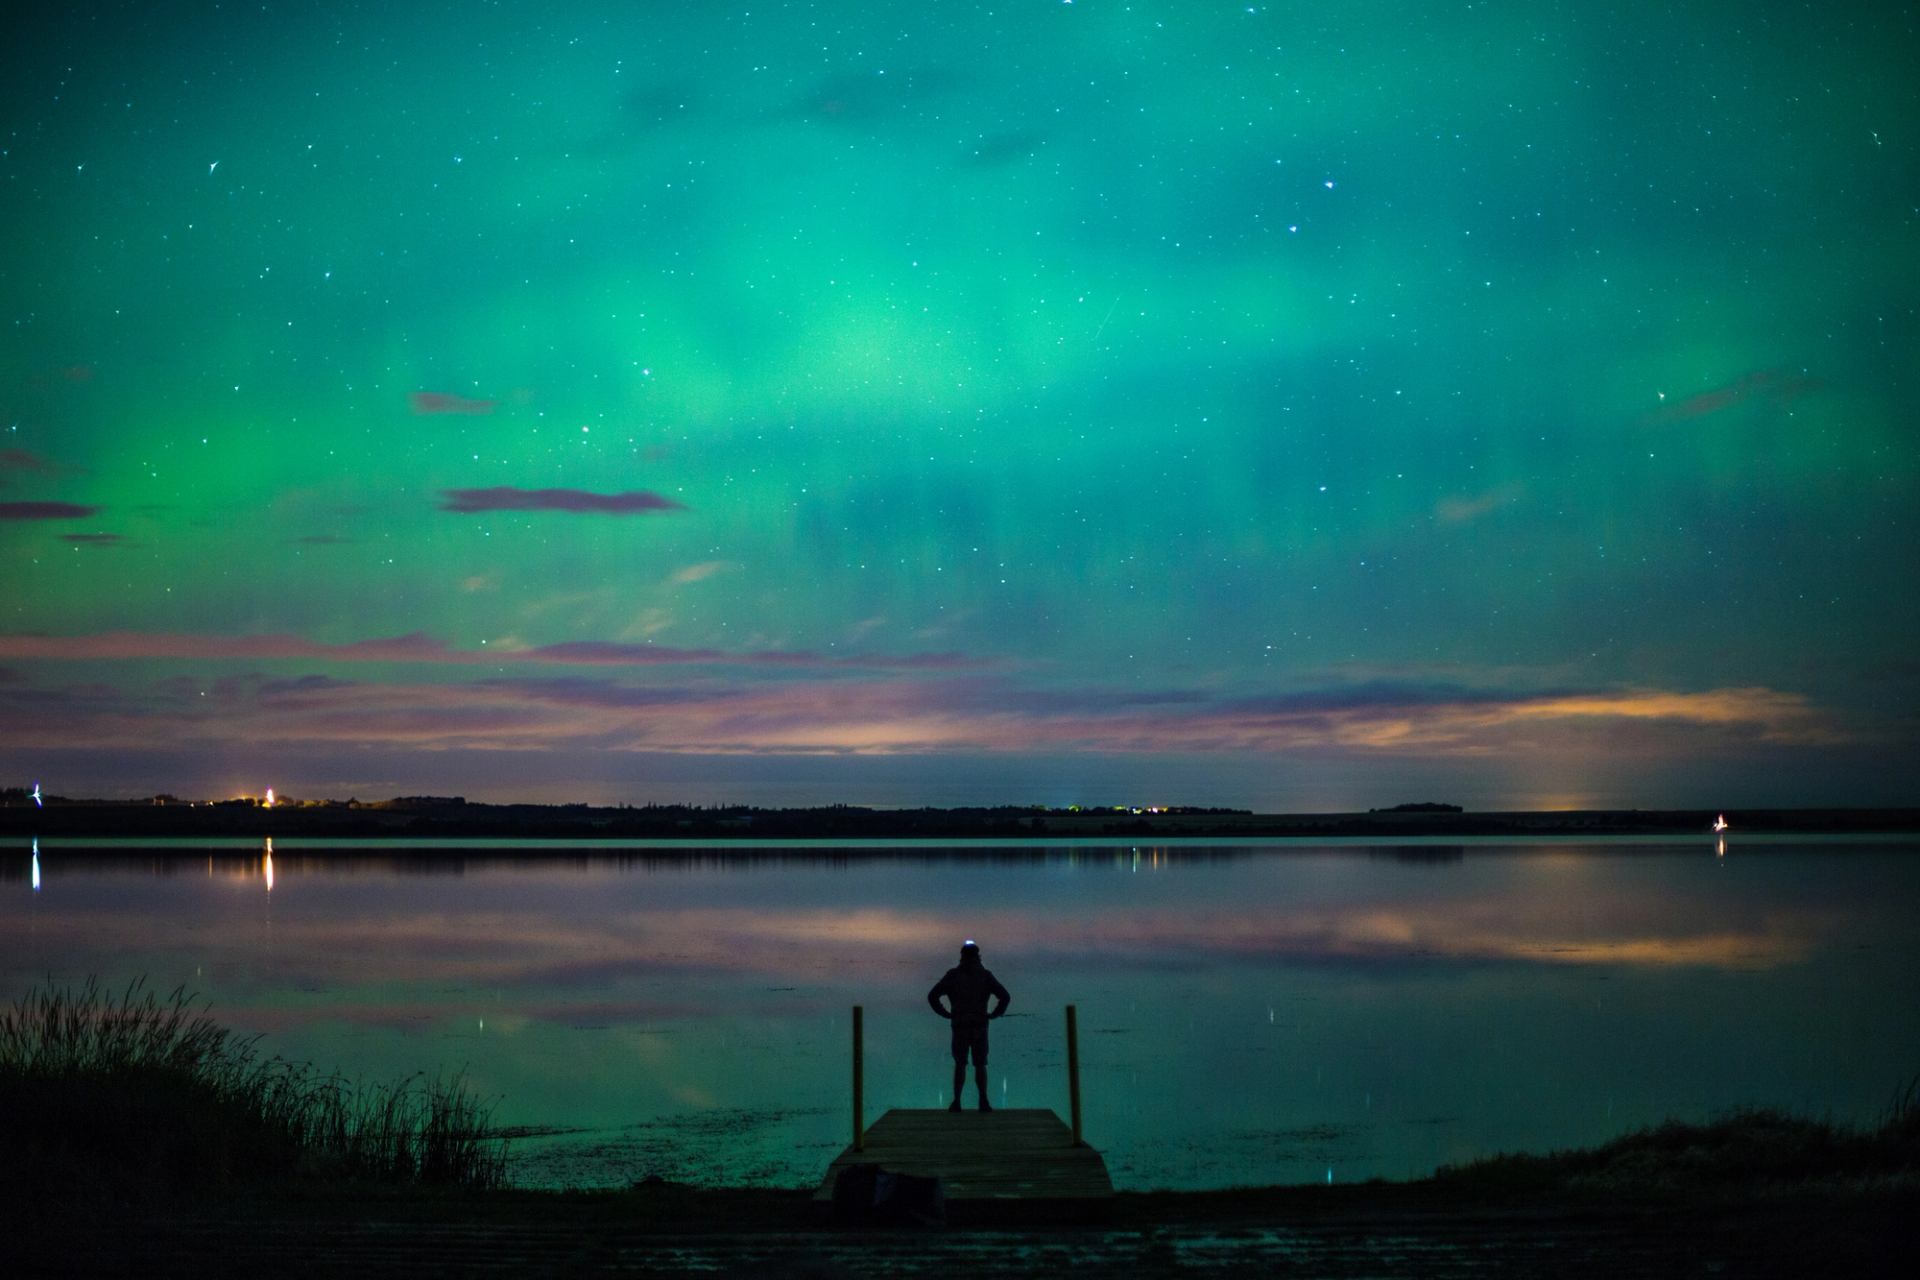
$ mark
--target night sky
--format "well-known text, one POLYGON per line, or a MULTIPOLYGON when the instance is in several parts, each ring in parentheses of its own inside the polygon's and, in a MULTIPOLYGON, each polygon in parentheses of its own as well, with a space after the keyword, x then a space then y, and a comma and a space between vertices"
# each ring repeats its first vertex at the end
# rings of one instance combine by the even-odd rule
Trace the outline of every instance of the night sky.
POLYGON ((755 803, 1209 803, 1313 811, 1438 798, 1474 806, 1839 804, 1912 802, 1920 758, 1914 590, 1920 198, 1916 20, 1909 5, 1679 4, 754 3, 72 5, 8 31, 0 85, 0 782, 69 795, 253 793, 755 803))

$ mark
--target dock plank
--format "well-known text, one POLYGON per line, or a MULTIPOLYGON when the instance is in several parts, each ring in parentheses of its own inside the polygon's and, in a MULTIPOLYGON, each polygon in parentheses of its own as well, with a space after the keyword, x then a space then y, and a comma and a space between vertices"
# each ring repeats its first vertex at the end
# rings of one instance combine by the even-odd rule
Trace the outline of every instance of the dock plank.
POLYGON ((855 1164, 877 1164, 892 1171, 942 1179, 947 1200, 1022 1199, 1086 1200, 1112 1197, 1113 1187, 1102 1157, 1093 1147, 1073 1144, 1071 1132, 1054 1112, 1044 1109, 1008 1109, 989 1112, 899 1108, 887 1111, 866 1130, 864 1151, 848 1146, 830 1165, 815 1200, 831 1200, 834 1182, 842 1168, 855 1164))

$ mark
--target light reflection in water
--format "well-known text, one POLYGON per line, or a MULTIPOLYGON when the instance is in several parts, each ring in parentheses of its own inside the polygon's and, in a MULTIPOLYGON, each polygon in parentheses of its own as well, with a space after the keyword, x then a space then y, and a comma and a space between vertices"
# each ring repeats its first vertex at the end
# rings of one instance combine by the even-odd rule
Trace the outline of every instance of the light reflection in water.
POLYGON ((38 893, 41 887, 41 872, 38 851, 38 840, 34 838, 32 847, 31 864, 31 885, 33 892, 38 893))
POLYGON ((1901 978, 1920 958, 1916 932, 1900 907, 1920 893, 1920 845, 1880 851, 1746 841, 1732 880, 1699 861, 1697 835, 1662 847, 1382 846, 1280 852, 1147 846, 898 856, 771 858, 760 852, 621 857, 325 856, 248 841, 211 856, 213 882, 165 873, 165 855, 68 856, 60 894, 42 904, 0 894, 0 998, 24 991, 48 971, 192 983, 242 1032, 266 1032, 268 1050, 380 1078, 465 1067, 504 1125, 579 1127, 585 1132, 516 1143, 514 1177, 536 1182, 623 1185, 650 1172, 795 1184, 814 1178, 843 1139, 845 1007, 867 1006, 869 1104, 919 1106, 951 1076, 944 1033, 921 999, 957 936, 978 935, 1017 1001, 993 1039, 1005 1105, 1064 1107, 1057 1008, 1078 1003, 1088 1130, 1123 1186, 1205 1186, 1419 1174, 1481 1153, 1574 1146, 1665 1119, 1753 1103, 1870 1119, 1902 1071, 1920 1022, 1901 978), (240 881, 277 879, 276 858, 290 859, 302 891, 265 910, 240 881))

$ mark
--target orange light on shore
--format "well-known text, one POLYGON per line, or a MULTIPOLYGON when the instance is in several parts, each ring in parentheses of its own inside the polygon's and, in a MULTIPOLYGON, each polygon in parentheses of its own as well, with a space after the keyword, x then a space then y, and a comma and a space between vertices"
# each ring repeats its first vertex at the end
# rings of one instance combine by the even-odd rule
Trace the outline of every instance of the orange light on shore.
POLYGON ((262 807, 269 808, 275 807, 275 796, 273 788, 269 787, 266 791, 262 807))
POLYGON ((1724 814, 1720 814, 1716 819, 1711 829, 1716 833, 1723 833, 1729 829, 1729 824, 1725 818, 1724 814))

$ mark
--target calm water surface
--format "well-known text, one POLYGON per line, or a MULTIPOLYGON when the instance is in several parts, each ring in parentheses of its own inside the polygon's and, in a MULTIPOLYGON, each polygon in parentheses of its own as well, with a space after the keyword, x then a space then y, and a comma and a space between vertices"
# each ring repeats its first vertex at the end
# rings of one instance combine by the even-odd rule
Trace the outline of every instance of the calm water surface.
POLYGON ((1688 842, 1021 848, 665 851, 328 852, 237 847, 8 848, 0 866, 0 984, 15 997, 46 977, 188 986, 272 1052, 373 1078, 463 1070, 503 1124, 551 1131, 513 1143, 513 1175, 525 1184, 620 1185, 651 1174, 694 1181, 811 1184, 848 1138, 848 1006, 866 1006, 868 1113, 949 1101, 945 1029, 923 997, 969 935, 1015 998, 993 1033, 992 1097, 997 1105, 1066 1108, 1062 1006, 1078 1004, 1087 1133, 1123 1187, 1192 1187, 1413 1176, 1494 1151, 1588 1144, 1648 1123, 1756 1104, 1866 1122, 1920 1069, 1920 842, 1688 842))

